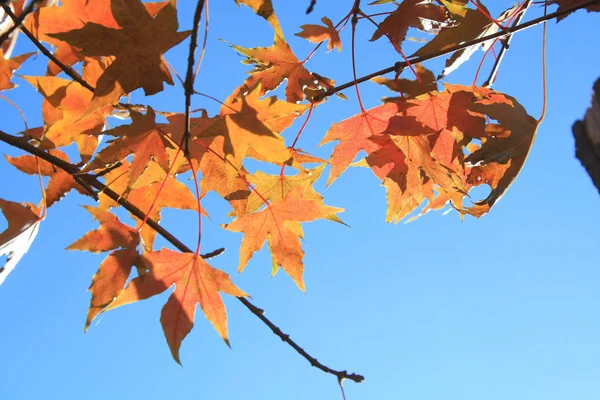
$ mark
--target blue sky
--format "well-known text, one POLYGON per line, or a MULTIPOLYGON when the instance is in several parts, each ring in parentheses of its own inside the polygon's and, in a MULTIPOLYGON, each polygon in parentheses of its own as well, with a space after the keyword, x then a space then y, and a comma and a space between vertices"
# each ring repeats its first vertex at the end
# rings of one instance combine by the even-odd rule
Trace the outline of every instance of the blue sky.
MULTIPOLYGON (((218 224, 227 222, 225 202, 210 194, 203 203, 213 218, 205 221, 203 249, 228 248, 211 264, 231 274, 233 281, 287 333, 322 362, 335 369, 345 369, 367 376, 363 384, 345 383, 347 399, 369 399, 588 400, 600 398, 600 309, 598 250, 599 196, 575 156, 571 127, 589 105, 592 84, 597 77, 600 57, 590 44, 599 16, 580 11, 559 23, 548 24, 548 113, 523 171, 502 200, 483 219, 466 218, 462 222, 456 213, 431 213, 410 224, 385 224, 385 190, 368 169, 351 169, 326 190, 323 178, 317 183, 328 204, 347 209, 340 216, 351 228, 328 222, 305 224, 305 294, 283 272, 270 279, 270 257, 266 250, 256 254, 242 275, 236 272, 240 234, 223 231, 218 224)), ((80 205, 93 204, 89 199, 73 194, 51 208, 31 249, 0 289, 0 399, 198 398, 203 399, 342 399, 335 378, 314 368, 281 341, 235 299, 226 297, 232 350, 226 347, 203 316, 197 313, 195 328, 182 344, 182 368, 172 360, 159 323, 160 310, 168 293, 106 313, 83 334, 90 280, 105 255, 63 251, 66 246, 97 225, 80 205)), ((231 1, 210 3, 211 23, 207 53, 196 88, 223 100, 242 81, 248 68, 224 40, 246 47, 270 46, 273 34, 265 21, 231 1)), ((517 34, 502 66, 495 89, 515 96, 535 118, 541 112, 541 26, 517 34)), ((300 58, 312 51, 313 45, 293 35, 301 24, 318 22, 324 14, 337 23, 352 3, 320 1, 310 16, 303 15, 309 1, 274 2, 289 44, 300 58)), ((346 91, 348 102, 334 98, 315 110, 298 147, 327 158, 333 146, 314 148, 330 125, 359 112, 353 89, 346 91)), ((398 60, 394 50, 382 40, 370 44, 371 26, 359 24, 356 49, 359 76, 388 66, 398 60)), ((319 51, 307 67, 340 83, 351 80, 349 29, 342 33, 343 53, 319 51)), ((0 197, 8 200, 38 202, 39 192, 35 177, 24 177, 0 159, 0 197)), ((22 107, 32 127, 41 124, 40 98, 25 81, 15 78, 20 87, 5 94, 22 107)), ((192 247, 196 226, 191 212, 164 210, 163 223, 192 247)), ((183 110, 183 90, 179 85, 145 101, 160 110, 183 110)), ((16 134, 23 124, 10 106, 0 101, 1 129, 16 134)), ((480 54, 449 77, 448 82, 471 84, 480 54)), ((376 106, 387 92, 368 82, 360 87, 367 106, 376 106)), ((183 75, 188 44, 167 53, 167 58, 183 75)), ((180 1, 180 28, 190 28, 192 2, 180 1)), ((216 113, 219 105, 196 96, 193 106, 216 113)), ((41 54, 36 62, 26 64, 19 73, 40 75, 41 54)), ((501 1, 490 7, 495 15, 513 3, 501 1)), ((15 54, 33 50, 23 36, 15 54)), ((0 152, 14 156, 22 153, 1 143, 0 152)), ((286 133, 290 144, 299 128, 299 122, 286 133)), ((542 15, 537 5, 528 12, 526 19, 542 15)), ((443 59, 425 65, 439 73, 443 59)), ((484 65, 483 82, 492 59, 484 65)))

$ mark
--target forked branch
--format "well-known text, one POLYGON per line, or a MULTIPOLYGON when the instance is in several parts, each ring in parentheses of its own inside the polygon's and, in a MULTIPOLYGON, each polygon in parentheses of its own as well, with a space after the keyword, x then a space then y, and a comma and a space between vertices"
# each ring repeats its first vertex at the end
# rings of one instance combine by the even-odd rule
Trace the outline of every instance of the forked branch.
MULTIPOLYGON (((8 144, 38 157, 61 169, 85 183, 84 188, 89 191, 90 186, 112 199, 142 222, 147 214, 125 199, 98 180, 96 176, 80 173, 80 169, 74 165, 50 154, 34 146, 26 140, 0 131, 0 140, 8 144)), ((363 376, 345 371, 339 371, 331 369, 318 361, 308 353, 264 315, 263 310, 253 304, 249 300, 238 296, 238 300, 264 323, 279 337, 312 365, 324 372, 335 375, 339 380, 348 379, 358 383, 364 380, 363 376)), ((180 251, 192 253, 188 247, 167 230, 149 217, 145 222, 148 225, 180 251)), ((201 256, 204 258, 210 258, 221 252, 221 248, 201 256)), ((93 191, 89 194, 95 197, 98 193, 93 191)))

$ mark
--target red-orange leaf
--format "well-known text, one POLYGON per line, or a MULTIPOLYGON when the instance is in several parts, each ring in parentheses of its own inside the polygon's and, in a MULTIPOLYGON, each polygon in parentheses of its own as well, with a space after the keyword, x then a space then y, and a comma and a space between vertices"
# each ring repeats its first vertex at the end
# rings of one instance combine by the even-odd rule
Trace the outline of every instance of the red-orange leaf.
POLYGON ((368 154, 378 149, 379 145, 368 139, 371 137, 382 132, 387 128, 389 119, 398 112, 398 106, 392 103, 388 103, 368 110, 364 113, 358 114, 332 126, 327 132, 321 141, 320 145, 336 140, 340 140, 334 149, 330 159, 331 169, 327 184, 329 185, 340 176, 343 171, 349 166, 361 150, 365 150, 368 154))
POLYGON ((210 266, 202 257, 192 253, 180 253, 165 248, 160 251, 149 252, 142 255, 141 259, 148 272, 132 280, 123 291, 107 309, 112 309, 119 306, 142 300, 161 293, 175 284, 175 290, 161 311, 161 322, 166 339, 174 359, 180 364, 179 350, 181 343, 193 327, 194 323, 196 304, 199 303, 205 315, 225 342, 229 345, 226 311, 219 291, 236 297, 248 295, 234 285, 227 274, 210 266))
POLYGON ((338 31, 335 28, 331 20, 324 16, 321 20, 325 25, 325 26, 310 24, 301 25, 300 28, 303 30, 295 35, 306 39, 314 43, 319 43, 328 40, 328 51, 330 51, 334 48, 337 48, 341 52, 342 46, 338 31))

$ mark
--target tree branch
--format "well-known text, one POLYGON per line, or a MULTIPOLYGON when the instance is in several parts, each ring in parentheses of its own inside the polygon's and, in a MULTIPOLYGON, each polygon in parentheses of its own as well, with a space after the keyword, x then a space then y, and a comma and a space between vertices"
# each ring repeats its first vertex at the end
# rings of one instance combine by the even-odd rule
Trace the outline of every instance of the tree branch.
POLYGON ((552 13, 546 15, 516 26, 507 28, 503 31, 499 31, 493 34, 469 41, 423 56, 410 58, 406 61, 400 61, 391 66, 369 74, 330 89, 323 93, 315 97, 314 101, 319 101, 340 91, 384 74, 399 71, 411 64, 419 63, 452 53, 459 50, 493 39, 513 34, 519 31, 530 28, 544 22, 552 19, 592 5, 600 3, 600 0, 592 0, 581 4, 552 13))
POLYGON ((34 11, 35 4, 42 0, 32 0, 22 11, 18 18, 17 18, 8 5, 4 4, 1 5, 7 15, 9 15, 13 21, 13 26, 11 27, 5 32, 0 36, 0 46, 7 40, 14 31, 20 27, 27 15, 34 11))
MULTIPOLYGON (((0 140, 6 143, 36 156, 67 172, 73 177, 77 177, 86 183, 85 188, 93 187, 115 201, 140 220, 144 220, 145 216, 144 212, 99 181, 96 176, 89 174, 81 174, 79 168, 34 146, 22 138, 13 136, 0 130, 0 140)), ((242 297, 236 297, 241 303, 264 323, 279 337, 312 365, 324 372, 335 375, 339 381, 346 379, 359 383, 364 380, 363 376, 345 371, 336 371, 322 364, 309 354, 271 321, 264 316, 264 311, 242 297)), ((164 238, 180 251, 191 253, 192 251, 167 230, 149 217, 146 223, 164 238)), ((201 256, 205 258, 210 258, 222 253, 221 248, 201 256)), ((97 195, 94 191, 91 195, 97 195)))
POLYGON ((195 52, 197 45, 198 33, 202 12, 204 5, 204 0, 198 0, 193 19, 193 26, 190 41, 190 45, 188 57, 188 62, 186 76, 184 85, 185 97, 185 112, 184 131, 182 139, 183 141, 184 154, 188 159, 189 155, 188 141, 190 137, 190 121, 191 99, 194 92, 194 77, 195 52))
MULTIPOLYGON (((510 34, 501 41, 502 46, 493 66, 489 76, 482 86, 485 87, 491 87, 495 82, 499 69, 499 67, 505 55, 508 50, 514 34, 510 34)), ((522 10, 516 18, 514 22, 510 28, 513 28, 519 25, 528 9, 531 6, 532 0, 527 0, 523 6, 522 10)))

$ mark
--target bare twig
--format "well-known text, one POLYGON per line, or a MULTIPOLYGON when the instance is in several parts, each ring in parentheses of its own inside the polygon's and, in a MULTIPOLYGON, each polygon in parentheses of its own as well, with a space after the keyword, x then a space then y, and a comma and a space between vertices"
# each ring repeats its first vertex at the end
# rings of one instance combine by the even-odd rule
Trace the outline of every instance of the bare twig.
POLYGON ((335 375, 340 382, 343 379, 348 379, 358 383, 362 382, 365 378, 361 375, 350 373, 350 374, 346 371, 336 371, 322 364, 315 358, 310 355, 290 338, 287 334, 283 333, 280 329, 264 316, 264 310, 261 309, 255 306, 246 299, 241 297, 237 298, 254 314, 266 324, 272 331, 275 334, 281 338, 285 342, 293 348, 308 361, 313 366, 327 373, 335 375))
POLYGON ((202 12, 204 5, 204 0, 198 0, 193 19, 193 26, 190 41, 190 47, 188 57, 188 62, 186 76, 184 85, 185 97, 185 112, 184 133, 182 138, 183 142, 183 146, 185 158, 189 158, 189 152, 188 143, 190 135, 190 121, 191 99, 194 92, 194 80, 195 76, 194 72, 195 58, 195 52, 197 45, 198 33, 202 12))
POLYGON ((374 72, 330 89, 322 94, 315 97, 314 101, 318 101, 335 93, 353 86, 358 83, 362 83, 371 79, 385 74, 402 70, 410 64, 420 63, 429 60, 452 53, 459 50, 493 39, 513 34, 519 31, 530 28, 544 22, 552 19, 595 4, 599 4, 600 0, 591 0, 572 7, 557 11, 516 26, 508 28, 504 31, 499 31, 493 34, 469 41, 460 44, 423 56, 410 58, 406 61, 397 62, 392 66, 374 72))
POLYGON ((0 36, 0 46, 7 40, 14 31, 20 27, 27 15, 34 11, 36 3, 37 3, 41 0, 32 0, 22 11, 20 15, 17 18, 7 4, 1 4, 1 6, 6 13, 6 14, 10 16, 13 21, 13 26, 9 28, 9 29, 0 36))
MULTIPOLYGON (((87 184, 85 188, 93 187, 115 201, 140 220, 144 220, 145 216, 144 212, 99 181, 94 175, 88 174, 81 174, 79 168, 72 164, 50 154, 34 146, 26 140, 22 138, 13 136, 0 130, 0 140, 15 147, 34 155, 46 161, 67 172, 72 176, 77 176, 87 184)), ((360 375, 334 370, 326 366, 319 362, 295 342, 270 320, 264 316, 264 311, 256 306, 246 299, 238 296, 238 300, 264 323, 279 337, 312 365, 324 372, 335 375, 340 382, 343 379, 348 379, 356 382, 360 382, 365 378, 360 375)), ((167 230, 152 219, 148 218, 146 223, 159 234, 179 250, 183 252, 193 252, 189 248, 167 230)), ((204 258, 210 258, 222 253, 223 249, 218 249, 214 251, 200 256, 204 258)))
MULTIPOLYGON (((486 87, 491 87, 495 82, 499 69, 499 67, 505 55, 508 50, 513 37, 514 35, 510 34, 501 41, 502 46, 496 59, 489 76, 485 83, 481 86, 486 87)), ((513 28, 519 25, 528 9, 531 6, 532 0, 527 0, 519 14, 516 18, 511 28, 513 28)))

